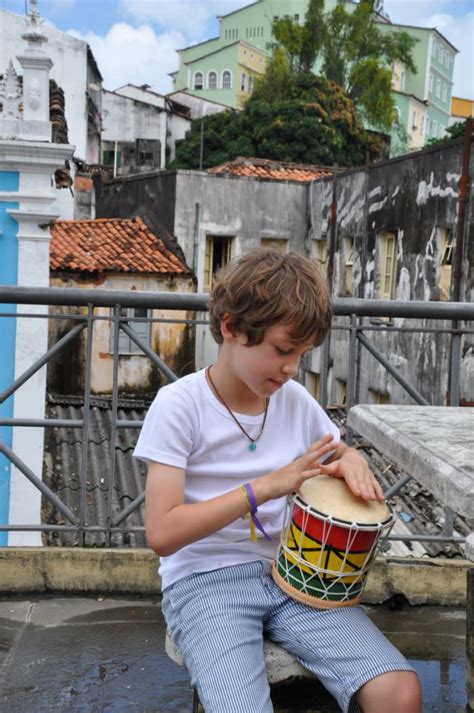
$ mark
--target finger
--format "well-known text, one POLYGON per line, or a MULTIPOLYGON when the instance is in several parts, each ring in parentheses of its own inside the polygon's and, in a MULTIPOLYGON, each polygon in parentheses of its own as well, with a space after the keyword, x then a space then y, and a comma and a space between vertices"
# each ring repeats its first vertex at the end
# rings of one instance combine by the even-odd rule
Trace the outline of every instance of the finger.
POLYGON ((317 450, 329 444, 334 442, 334 435, 332 434, 327 434, 321 438, 317 441, 312 444, 308 449, 307 452, 317 450))

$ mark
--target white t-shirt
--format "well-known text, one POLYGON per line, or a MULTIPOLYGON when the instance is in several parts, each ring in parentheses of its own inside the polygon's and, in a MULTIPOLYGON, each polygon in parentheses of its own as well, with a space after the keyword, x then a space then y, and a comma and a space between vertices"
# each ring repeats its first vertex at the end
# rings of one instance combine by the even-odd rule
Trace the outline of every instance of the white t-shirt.
MULTIPOLYGON (((340 438, 339 431, 313 397, 297 382, 290 380, 271 397, 265 427, 255 451, 249 451, 249 442, 225 408, 215 396, 208 383, 203 369, 160 389, 147 414, 134 452, 135 456, 147 461, 154 461, 184 469, 186 473, 184 503, 194 503, 216 497, 288 464, 301 455, 311 444, 328 433, 334 434, 336 444, 340 438)), ((248 518, 240 518, 219 531, 184 547, 170 556, 161 558, 159 570, 164 588, 181 578, 191 574, 261 559, 272 561, 276 553, 283 524, 286 497, 260 504, 257 515, 272 541, 267 540, 257 531, 258 542, 251 543, 248 518)), ((263 415, 234 414, 250 436, 256 437, 261 427, 263 415)))

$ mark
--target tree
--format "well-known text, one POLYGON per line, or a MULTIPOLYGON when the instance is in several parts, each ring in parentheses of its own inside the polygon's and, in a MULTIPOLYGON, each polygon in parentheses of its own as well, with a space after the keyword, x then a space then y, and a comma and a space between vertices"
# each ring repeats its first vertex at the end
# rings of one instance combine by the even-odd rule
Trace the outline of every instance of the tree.
POLYGON ((382 0, 362 0, 357 4, 351 4, 352 9, 348 11, 346 0, 338 0, 336 7, 330 13, 324 13, 324 0, 310 0, 304 26, 300 26, 288 18, 276 21, 273 27, 275 39, 273 50, 284 48, 293 72, 297 74, 310 72, 318 62, 324 77, 340 85, 354 103, 361 119, 376 127, 387 130, 391 128, 395 107, 391 87, 391 66, 394 61, 402 61, 410 72, 417 73, 412 52, 416 42, 407 32, 383 32, 377 25, 377 19, 383 8, 382 0))
MULTIPOLYGON (((321 77, 302 74, 287 85, 285 98, 278 98, 268 101, 258 95, 252 96, 241 112, 226 112, 206 117, 204 128, 204 168, 215 166, 242 156, 264 158, 290 162, 331 165, 335 162, 345 166, 355 166, 364 164, 367 152, 372 159, 381 158, 383 149, 380 138, 366 131, 358 120, 352 103, 345 95, 341 88, 321 77)), ((185 140, 176 143, 176 158, 172 168, 195 168, 199 167, 201 120, 195 120, 185 140)))
POLYGON ((432 138, 427 142, 427 146, 434 146, 443 144, 460 138, 464 138, 465 133, 466 129, 467 120, 461 120, 450 126, 446 128, 445 134, 442 138, 436 139, 432 138))

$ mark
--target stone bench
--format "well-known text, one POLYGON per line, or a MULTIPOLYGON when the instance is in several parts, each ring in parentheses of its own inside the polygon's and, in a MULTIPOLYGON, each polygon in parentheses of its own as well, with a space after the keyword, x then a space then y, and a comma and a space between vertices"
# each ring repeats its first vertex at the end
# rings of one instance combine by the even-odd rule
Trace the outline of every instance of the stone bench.
MULTIPOLYGON (((306 669, 290 654, 272 641, 266 639, 264 642, 264 651, 265 661, 268 679, 270 684, 274 684, 283 683, 295 678, 304 678, 316 680, 313 674, 306 669)), ((180 666, 184 665, 181 653, 178 647, 174 641, 169 630, 167 630, 165 642, 165 650, 170 659, 180 666)), ((196 691, 194 691, 193 713, 202 713, 203 709, 201 705, 196 691)))

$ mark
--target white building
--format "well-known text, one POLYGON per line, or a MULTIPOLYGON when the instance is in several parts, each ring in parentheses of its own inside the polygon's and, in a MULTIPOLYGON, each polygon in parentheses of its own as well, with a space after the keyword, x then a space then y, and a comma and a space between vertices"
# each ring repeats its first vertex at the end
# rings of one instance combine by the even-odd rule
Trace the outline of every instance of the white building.
MULTIPOLYGON (((50 71, 53 63, 42 47, 46 40, 36 8, 36 0, 31 0, 28 22, 16 44, 15 52, 4 64, 5 68, 0 92, 0 284, 13 286, 46 287, 49 283, 49 245, 51 237, 48 225, 58 215, 53 176, 73 156, 74 146, 52 142, 52 124, 50 120, 50 71), (15 70, 14 64, 22 69, 22 83, 15 70)), ((26 469, 41 481, 43 457, 43 428, 0 427, 0 438, 4 451, 0 456, 0 522, 12 525, 38 525, 41 521, 41 493, 25 476, 26 469), (7 451, 12 451, 18 460, 14 466, 7 451)), ((0 343, 2 347, 2 367, 0 371, 0 392, 6 392, 47 350, 48 320, 15 317, 15 305, 7 305, 12 316, 0 319, 0 343)), ((0 417, 10 419, 44 419, 46 371, 44 367, 35 372, 20 388, 13 390, 0 406, 0 417)), ((41 545, 41 535, 36 532, 10 532, 8 536, 0 531, 0 543, 12 545, 41 545)), ((44 308, 33 305, 22 305, 21 311, 27 314, 42 313, 44 308)))
MULTIPOLYGON (((102 77, 92 53, 87 43, 49 25, 43 23, 42 31, 47 41, 48 55, 52 61, 50 77, 63 89, 65 97, 65 110, 68 127, 69 142, 75 146, 74 157, 87 164, 96 164, 100 162, 100 125, 102 88, 102 77)), ((23 76, 23 70, 16 56, 20 47, 24 44, 22 37, 26 27, 26 17, 0 8, 0 68, 5 69, 11 59, 18 75, 23 76)), ((57 209, 62 219, 74 218, 74 202, 72 193, 68 191, 57 191, 57 209)), ((75 167, 71 162, 71 170, 75 167)))

